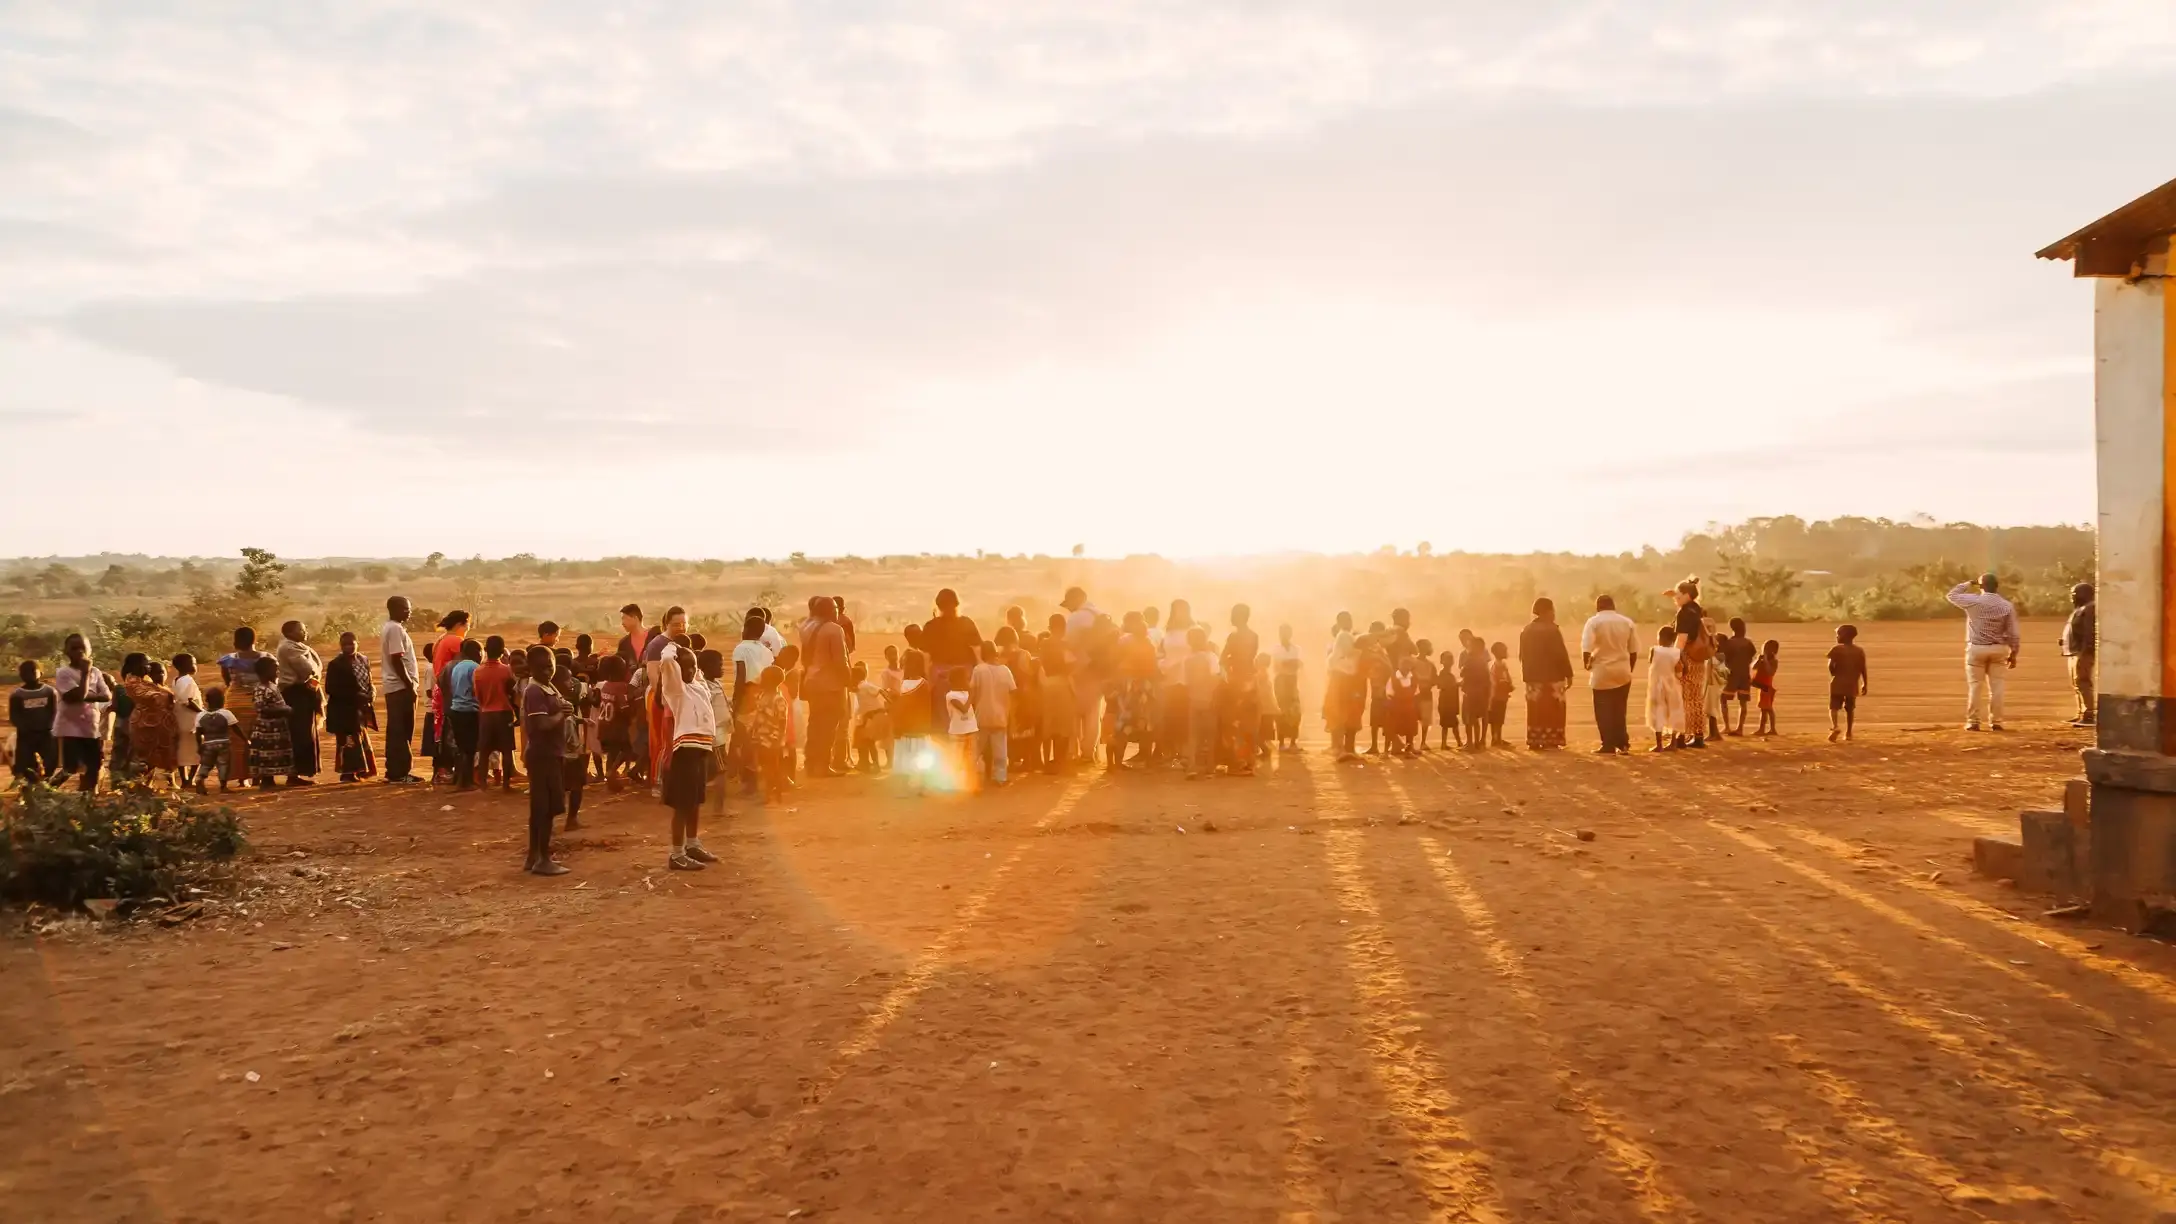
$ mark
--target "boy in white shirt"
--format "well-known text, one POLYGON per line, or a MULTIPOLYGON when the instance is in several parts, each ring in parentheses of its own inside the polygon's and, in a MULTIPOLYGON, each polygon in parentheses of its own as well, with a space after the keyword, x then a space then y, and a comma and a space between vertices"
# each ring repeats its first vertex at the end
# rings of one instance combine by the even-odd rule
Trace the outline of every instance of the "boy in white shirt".
POLYGON ((970 674, 968 684, 972 707, 969 718, 974 727, 975 755, 986 783, 997 787, 1006 786, 1009 751, 1010 704, 1016 684, 1009 668, 998 661, 993 643, 983 642, 979 649, 979 661, 970 674))

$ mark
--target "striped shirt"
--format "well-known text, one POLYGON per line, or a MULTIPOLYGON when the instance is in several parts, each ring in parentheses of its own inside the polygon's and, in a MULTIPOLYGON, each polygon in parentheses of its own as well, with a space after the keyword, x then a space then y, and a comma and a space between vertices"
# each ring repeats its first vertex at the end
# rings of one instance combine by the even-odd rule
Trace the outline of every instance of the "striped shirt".
POLYGON ((2021 634, 2015 609, 2011 602, 1997 593, 1976 591, 1972 583, 1967 582, 1954 587, 1946 598, 1965 612, 1968 645, 1976 647, 2006 646, 2014 651, 2021 647, 2021 634))

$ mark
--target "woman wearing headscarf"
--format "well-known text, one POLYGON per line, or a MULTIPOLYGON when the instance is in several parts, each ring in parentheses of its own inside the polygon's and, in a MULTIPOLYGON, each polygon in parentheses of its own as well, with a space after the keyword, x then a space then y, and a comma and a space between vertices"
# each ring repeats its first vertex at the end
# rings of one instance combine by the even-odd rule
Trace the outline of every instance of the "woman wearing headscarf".
POLYGON ((1689 576, 1668 593, 1678 607, 1675 618, 1676 640, 1680 655, 1677 665, 1690 735, 1689 747, 1706 748, 1704 713, 1708 683, 1708 662, 1714 653, 1713 639, 1708 629, 1704 610, 1699 602, 1699 579, 1689 576))
POLYGON ((356 650, 356 636, 346 631, 339 638, 340 653, 323 668, 324 727, 335 739, 336 766, 344 783, 376 775, 374 758, 366 731, 376 729, 370 666, 356 650))
POLYGON ((254 629, 244 625, 233 632, 234 651, 218 660, 226 686, 226 709, 236 717, 229 726, 230 768, 237 777, 254 780, 257 772, 251 768, 251 744, 259 716, 256 699, 256 663, 269 657, 254 649, 254 629))
POLYGON ((1545 597, 1536 600, 1533 607, 1534 620, 1520 633, 1519 652, 1526 697, 1527 747, 1539 751, 1564 748, 1566 740, 1567 693, 1574 676, 1567 646, 1556 622, 1553 601, 1545 597))
POLYGON ((289 710, 277 684, 278 664, 272 656, 260 655, 254 662, 252 673, 245 677, 237 673, 237 681, 228 689, 250 688, 257 716, 249 741, 249 766, 253 784, 260 789, 269 789, 277 785, 278 774, 292 774, 294 767, 289 710))

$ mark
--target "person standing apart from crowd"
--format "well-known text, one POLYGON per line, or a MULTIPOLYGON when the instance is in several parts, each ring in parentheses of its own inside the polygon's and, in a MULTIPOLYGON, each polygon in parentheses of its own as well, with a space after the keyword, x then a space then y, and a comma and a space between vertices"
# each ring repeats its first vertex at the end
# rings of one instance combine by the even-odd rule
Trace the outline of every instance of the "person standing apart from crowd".
POLYGON ((1638 646, 1636 624, 1617 610, 1612 595, 1597 596, 1595 614, 1584 624, 1581 634, 1582 665, 1588 674, 1600 747, 1596 750, 1603 754, 1630 754, 1628 714, 1638 646))
POLYGON ((850 677, 848 661, 849 651, 843 627, 838 621, 835 603, 830 597, 816 596, 809 599, 811 618, 802 625, 804 668, 801 694, 809 708, 805 774, 811 778, 843 776, 837 764, 837 742, 844 722, 850 677))
POLYGON ((99 721, 114 699, 114 689, 105 674, 93 664, 87 640, 79 633, 69 633, 63 644, 64 663, 56 673, 54 687, 59 694, 59 707, 52 730, 59 743, 60 770, 52 782, 57 789, 70 774, 81 774, 81 791, 95 791, 104 762, 103 743, 99 735, 99 721))
POLYGON ((1993 731, 2002 731, 2006 671, 2016 667, 2021 646, 2021 632, 2013 603, 1999 593, 1999 579, 1991 572, 1972 582, 1960 584, 1949 592, 1947 601, 1965 611, 1967 634, 1967 694, 1966 731, 1977 732, 1984 726, 1993 731))
POLYGON ((1553 601, 1546 597, 1535 600, 1532 621, 1520 634, 1519 654, 1526 698, 1526 737, 1529 750, 1542 751, 1564 748, 1566 742, 1568 689, 1574 677, 1566 644, 1556 620, 1553 601))
POLYGON ((282 639, 276 649, 281 697, 289 709, 291 749, 294 757, 290 784, 296 786, 315 785, 314 778, 320 769, 317 728, 322 709, 322 659, 307 643, 305 627, 301 621, 291 620, 281 625, 282 639))
POLYGON ((2078 715, 2070 725, 2081 728, 2095 726, 2096 720, 2095 669, 2097 642, 2094 587, 2088 583, 2079 583, 2072 588, 2073 610, 2066 621, 2062 634, 2061 645, 2078 707, 2078 715))
POLYGON ((377 769, 367 732, 377 728, 370 666, 357 649, 356 634, 344 631, 339 638, 340 653, 328 664, 324 672, 325 730, 334 737, 336 767, 341 782, 353 782, 376 775, 377 769))
POLYGON ((523 684, 518 701, 525 732, 524 743, 529 784, 529 814, 528 843, 524 871, 546 877, 567 874, 569 869, 551 858, 550 851, 556 818, 566 811, 563 755, 566 742, 565 729, 574 709, 549 681, 556 671, 556 660, 550 648, 540 644, 529 647, 525 655, 529 678, 523 684))
POLYGON ((662 777, 661 799, 672 810, 671 849, 667 866, 673 870, 699 870, 718 861, 700 842, 700 820, 717 733, 714 710, 706 684, 699 678, 694 651, 675 637, 668 637, 658 656, 660 698, 671 714, 672 741, 662 777))
POLYGON ((1709 680, 1708 663, 1714 652, 1714 645, 1706 629, 1705 612, 1699 602, 1700 588, 1698 578, 1687 577, 1668 593, 1676 604, 1674 648, 1677 652, 1676 668, 1683 694, 1687 747, 1707 748, 1705 720, 1709 680))
POLYGON ((384 736, 386 782, 393 784, 410 784, 419 780, 413 775, 410 742, 414 735, 419 674, 414 644, 404 624, 411 610, 407 598, 395 595, 387 600, 387 618, 380 631, 380 685, 386 709, 384 736))
POLYGON ((1835 635, 1837 643, 1828 654, 1828 661, 1831 678, 1830 708, 1831 730, 1829 737, 1830 743, 1853 738, 1857 698, 1870 694, 1867 658, 1863 649, 1856 644, 1858 632, 1855 626, 1846 624, 1837 628, 1835 635))

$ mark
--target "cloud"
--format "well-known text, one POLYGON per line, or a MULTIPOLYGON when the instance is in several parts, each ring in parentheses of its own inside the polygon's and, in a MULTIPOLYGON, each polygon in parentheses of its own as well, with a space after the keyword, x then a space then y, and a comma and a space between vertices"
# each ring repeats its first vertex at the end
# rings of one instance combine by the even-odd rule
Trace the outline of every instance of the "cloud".
MULTIPOLYGON (((1611 414, 1730 411, 1749 419, 1748 449, 1814 453, 1820 414, 1864 413, 1867 444, 1932 449, 1981 394, 2069 413, 2090 321, 2081 293, 2030 251, 2168 176, 2140 117, 2176 113, 2176 9, 2134 0, 1785 3, 1781 0, 1149 4, 1147 0, 638 6, 361 0, 332 14, 267 3, 228 5, 216 19, 154 3, 16 5, 0 22, 0 322, 59 328, 84 346, 26 412, 75 387, 118 414, 170 411, 183 384, 263 398, 306 420, 401 445, 458 428, 519 446, 569 430, 669 430, 700 449, 812 456, 913 443, 936 421, 1102 411, 1235 432, 1283 429, 1322 402, 1377 415, 1426 447, 1459 418, 1556 418, 1571 435, 1611 414)), ((1781 458, 1778 479, 1819 479, 1781 458)))

